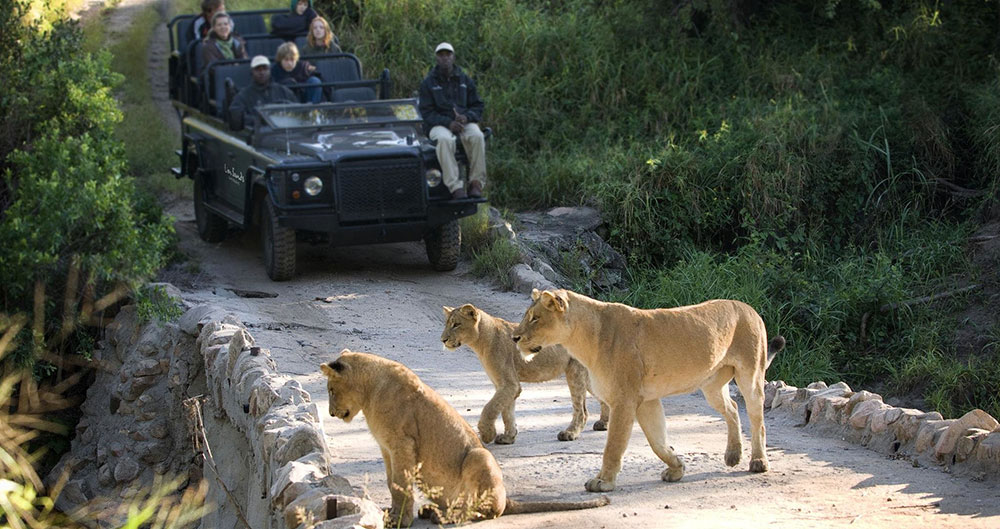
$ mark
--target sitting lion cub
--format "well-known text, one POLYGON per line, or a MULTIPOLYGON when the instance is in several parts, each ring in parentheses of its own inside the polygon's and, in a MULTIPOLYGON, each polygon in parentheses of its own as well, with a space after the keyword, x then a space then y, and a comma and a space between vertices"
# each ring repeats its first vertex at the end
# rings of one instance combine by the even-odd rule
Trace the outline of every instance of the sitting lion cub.
MULTIPOLYGON (((560 346, 545 348, 526 361, 510 338, 514 324, 500 318, 494 317, 470 304, 457 308, 443 307, 446 320, 441 339, 446 347, 453 350, 464 344, 474 351, 496 389, 495 394, 484 407, 478 425, 480 439, 485 443, 512 444, 517 434, 514 412, 515 401, 521 392, 521 382, 542 382, 551 380, 565 373, 572 401, 573 415, 569 427, 558 434, 559 441, 577 440, 587 420, 586 395, 589 385, 589 379, 586 369, 560 346), (502 414, 505 429, 503 434, 496 435, 495 424, 498 414, 502 414)), ((609 408, 601 401, 601 419, 594 424, 594 430, 606 430, 609 408)))
POLYGON ((609 504, 607 497, 581 502, 519 502, 507 497, 499 465, 462 417, 437 393, 425 384, 409 369, 399 363, 370 354, 353 352, 344 349, 337 359, 319 367, 328 378, 329 414, 349 422, 359 411, 364 413, 369 429, 381 448, 392 500, 390 515, 393 524, 409 526, 413 519, 413 492, 412 473, 416 471, 433 496, 428 498, 444 513, 453 505, 473 505, 478 518, 492 518, 507 514, 592 508, 609 504))
POLYGON ((763 410, 765 371, 774 355, 784 347, 785 339, 779 336, 768 342, 764 323, 756 311, 747 304, 732 300, 713 300, 696 305, 673 308, 644 310, 617 303, 606 303, 566 290, 544 291, 533 290, 533 301, 511 337, 522 351, 535 352, 546 346, 561 344, 588 369, 595 394, 610 406, 610 422, 601 471, 584 486, 591 492, 613 490, 634 421, 638 421, 653 451, 669 467, 660 475, 664 481, 678 481, 684 474, 684 465, 667 443, 664 413, 660 398, 700 389, 711 406, 725 417, 728 429, 725 463, 730 466, 737 465, 742 455, 740 421, 736 405, 729 395, 728 384, 734 377, 744 397, 751 424, 752 444, 750 472, 768 471, 763 410))

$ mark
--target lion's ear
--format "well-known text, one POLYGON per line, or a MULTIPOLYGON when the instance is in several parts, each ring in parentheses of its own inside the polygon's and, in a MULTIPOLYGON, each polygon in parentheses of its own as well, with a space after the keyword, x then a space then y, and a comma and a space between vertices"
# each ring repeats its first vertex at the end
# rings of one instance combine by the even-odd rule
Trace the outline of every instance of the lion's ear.
POLYGON ((329 377, 340 375, 351 368, 345 363, 341 362, 339 358, 338 359, 330 362, 326 364, 321 364, 321 370, 329 377))
POLYGON ((562 297, 550 291, 545 291, 541 293, 542 306, 547 309, 554 312, 563 312, 566 310, 567 304, 566 300, 562 297))
POLYGON ((531 294, 532 300, 533 301, 537 301, 541 293, 538 289, 533 289, 531 294))
POLYGON ((471 304, 465 304, 459 309, 463 315, 471 319, 475 320, 478 316, 476 307, 471 304))
POLYGON ((446 306, 443 306, 442 309, 443 309, 443 313, 446 318, 449 317, 454 310, 454 308, 446 306))
POLYGON ((319 366, 322 373, 329 378, 334 375, 335 375, 336 371, 331 367, 332 361, 330 364, 324 363, 319 366))

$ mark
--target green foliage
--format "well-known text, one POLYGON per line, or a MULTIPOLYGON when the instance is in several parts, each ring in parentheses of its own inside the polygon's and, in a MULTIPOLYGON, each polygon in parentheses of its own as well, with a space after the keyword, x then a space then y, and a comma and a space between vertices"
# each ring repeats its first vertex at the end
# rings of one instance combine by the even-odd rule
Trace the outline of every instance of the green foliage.
POLYGON ((135 301, 139 321, 143 323, 152 321, 163 322, 175 320, 184 313, 177 301, 169 296, 163 285, 146 285, 135 292, 135 301))
MULTIPOLYGON (((120 285, 136 286, 157 271, 163 262, 163 251, 173 230, 154 201, 141 199, 128 173, 122 144, 112 136, 121 116, 111 90, 122 78, 111 70, 108 53, 81 53, 82 33, 75 23, 56 21, 48 31, 24 16, 24 2, 8 2, 10 9, 0 9, 0 80, 5 88, 0 95, 0 110, 10 118, 0 137, 0 248, 0 312, 10 314, 44 313, 36 315, 41 324, 32 329, 28 350, 37 352, 48 336, 59 334, 60 341, 73 331, 76 308, 87 295, 92 302, 120 285), (43 293, 65 290, 67 298, 60 307, 43 293)), ((21 361, 33 362, 32 355, 20 354, 21 361)))

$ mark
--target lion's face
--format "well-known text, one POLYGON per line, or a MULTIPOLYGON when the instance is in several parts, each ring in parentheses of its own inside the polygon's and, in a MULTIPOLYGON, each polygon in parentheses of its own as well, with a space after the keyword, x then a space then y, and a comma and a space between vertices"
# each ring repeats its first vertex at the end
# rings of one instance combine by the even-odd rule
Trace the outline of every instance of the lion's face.
POLYGON ((558 292, 545 291, 541 292, 536 289, 532 292, 533 303, 527 310, 519 325, 514 329, 512 337, 521 351, 527 354, 539 352, 543 347, 562 343, 566 328, 565 321, 567 302, 565 296, 558 292))
POLYGON ((339 418, 349 423, 360 410, 363 394, 362 388, 358 387, 357 372, 358 370, 351 366, 349 355, 343 354, 338 359, 320 366, 321 371, 328 377, 327 385, 329 400, 329 412, 331 416, 339 418))
POLYGON ((441 340, 446 348, 453 350, 470 341, 478 337, 478 331, 479 313, 477 308, 470 304, 466 304, 456 309, 449 307, 443 307, 443 311, 446 318, 444 330, 441 335, 441 340))

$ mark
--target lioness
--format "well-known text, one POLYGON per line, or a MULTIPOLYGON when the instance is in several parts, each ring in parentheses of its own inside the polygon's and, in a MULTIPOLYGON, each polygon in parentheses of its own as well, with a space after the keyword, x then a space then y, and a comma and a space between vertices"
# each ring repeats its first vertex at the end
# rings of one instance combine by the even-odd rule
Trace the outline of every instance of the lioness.
MULTIPOLYGON (((521 391, 521 382, 542 382, 554 379, 564 373, 569 387, 574 414, 568 428, 559 432, 557 438, 561 441, 577 440, 587 420, 586 395, 589 385, 589 379, 586 369, 560 346, 544 348, 528 360, 524 358, 510 338, 514 323, 495 317, 468 303, 458 308, 442 307, 446 320, 441 339, 446 348, 453 350, 464 344, 474 351, 496 389, 495 393, 484 407, 478 425, 480 439, 485 443, 510 444, 514 442, 517 432, 514 412, 515 402, 521 391), (502 414, 505 429, 503 434, 497 436, 495 426, 498 414, 502 414)), ((606 430, 608 407, 601 402, 601 419, 594 424, 594 430, 606 430)))
POLYGON ((644 310, 617 303, 606 303, 566 290, 532 291, 532 303, 511 337, 522 351, 535 352, 546 346, 561 344, 589 370, 592 386, 597 396, 610 406, 610 422, 601 471, 584 486, 592 492, 613 490, 634 421, 638 421, 653 451, 669 467, 660 475, 664 481, 678 481, 684 474, 684 465, 666 442, 666 429, 661 397, 690 392, 700 388, 710 405, 724 416, 729 430, 725 461, 728 466, 736 466, 742 455, 740 421, 736 405, 729 396, 728 384, 734 377, 745 399, 751 424, 752 444, 750 472, 768 471, 763 405, 764 373, 774 355, 784 347, 784 337, 775 337, 768 345, 765 325, 753 307, 735 300, 715 300, 684 307, 644 310))
MULTIPOLYGON (((439 394, 425 384, 409 369, 399 363, 370 354, 354 352, 344 349, 336 360, 319 366, 327 378, 330 415, 349 423, 359 411, 364 413, 369 428, 381 449, 392 501, 390 516, 393 523, 409 526, 413 519, 413 493, 412 472, 419 468, 420 479, 428 486, 431 501, 444 513, 450 505, 474 504, 478 518, 492 518, 505 514, 591 508, 609 504, 607 497, 581 502, 519 502, 507 497, 499 465, 466 422, 439 394)), ((431 513, 422 509, 422 515, 431 513)))

